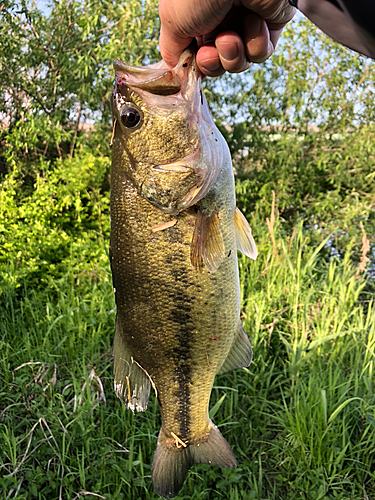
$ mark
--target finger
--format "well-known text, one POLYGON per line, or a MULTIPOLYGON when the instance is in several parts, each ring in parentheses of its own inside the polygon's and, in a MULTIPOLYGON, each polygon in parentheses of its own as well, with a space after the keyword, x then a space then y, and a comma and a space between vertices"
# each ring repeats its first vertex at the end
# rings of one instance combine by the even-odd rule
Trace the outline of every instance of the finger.
POLYGON ((166 64, 171 67, 175 67, 179 60, 180 56, 185 49, 193 41, 193 37, 174 36, 174 35, 169 33, 162 27, 160 32, 159 45, 161 55, 166 64))
POLYGON ((275 50, 278 41, 283 30, 285 24, 281 24, 277 23, 278 24, 267 22, 268 28, 269 30, 271 43, 273 44, 275 50))
POLYGON ((295 15, 296 9, 290 4, 288 0, 264 2, 260 2, 259 0, 242 0, 242 4, 249 10, 257 14, 264 19, 271 22, 286 25, 293 17, 295 15))
POLYGON ((248 60, 257 63, 265 61, 274 52, 275 46, 271 41, 270 34, 266 21, 254 13, 248 13, 244 21, 244 43, 248 60))
POLYGON ((225 71, 221 63, 218 51, 213 42, 209 42, 199 48, 196 57, 196 61, 200 70, 203 75, 213 77, 220 76, 225 73, 225 71))
POLYGON ((159 0, 159 14, 161 22, 161 32, 159 40, 159 46, 162 56, 170 66, 175 66, 180 56, 184 50, 191 42, 193 38, 208 34, 220 24, 227 14, 231 6, 231 2, 227 0, 216 0, 215 9, 213 9, 213 5, 211 0, 159 0))
POLYGON ((240 35, 233 31, 225 31, 216 36, 215 45, 217 49, 221 64, 224 70, 232 73, 241 72, 249 68, 250 64, 246 57, 245 48, 240 35))

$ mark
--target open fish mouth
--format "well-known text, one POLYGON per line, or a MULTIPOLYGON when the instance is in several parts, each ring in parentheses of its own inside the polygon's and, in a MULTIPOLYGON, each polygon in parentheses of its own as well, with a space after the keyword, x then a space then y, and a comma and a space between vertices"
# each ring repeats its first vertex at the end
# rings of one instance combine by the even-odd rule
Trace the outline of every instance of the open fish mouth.
POLYGON ((180 93, 188 100, 192 98, 196 91, 195 83, 200 79, 202 75, 195 61, 195 49, 194 42, 190 47, 185 50, 181 57, 179 62, 175 68, 169 68, 166 63, 162 60, 155 64, 143 67, 129 65, 124 62, 116 59, 113 64, 116 73, 115 84, 115 91, 123 85, 146 91, 157 96, 171 96, 180 93))

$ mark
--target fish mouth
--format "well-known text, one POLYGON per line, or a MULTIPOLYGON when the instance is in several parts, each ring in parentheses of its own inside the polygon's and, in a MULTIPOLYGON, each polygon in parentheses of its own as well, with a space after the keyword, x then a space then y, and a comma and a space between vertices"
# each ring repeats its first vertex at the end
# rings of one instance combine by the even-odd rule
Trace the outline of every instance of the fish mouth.
POLYGON ((192 87, 191 82, 196 81, 202 76, 195 61, 195 57, 197 49, 196 42, 192 42, 185 50, 181 56, 179 61, 175 68, 169 68, 166 63, 162 60, 158 63, 144 67, 132 66, 116 59, 113 64, 115 71, 115 92, 124 85, 137 90, 145 91, 156 96, 172 96, 180 93, 188 99, 192 87))
POLYGON ((116 87, 125 84, 130 87, 147 91, 152 94, 163 96, 175 95, 181 91, 181 81, 176 72, 163 66, 162 64, 156 65, 153 67, 139 67, 129 65, 119 60, 115 60, 113 65, 116 72, 116 87))
POLYGON ((113 114, 118 113, 120 110, 122 101, 127 99, 132 91, 139 95, 146 106, 158 106, 171 109, 176 105, 184 105, 189 108, 194 113, 200 101, 199 84, 202 75, 196 63, 195 57, 197 49, 194 41, 182 54, 178 63, 174 68, 169 68, 163 60, 158 63, 144 67, 134 66, 129 65, 122 61, 116 59, 113 64, 115 71, 115 83, 112 95, 112 100, 113 114))

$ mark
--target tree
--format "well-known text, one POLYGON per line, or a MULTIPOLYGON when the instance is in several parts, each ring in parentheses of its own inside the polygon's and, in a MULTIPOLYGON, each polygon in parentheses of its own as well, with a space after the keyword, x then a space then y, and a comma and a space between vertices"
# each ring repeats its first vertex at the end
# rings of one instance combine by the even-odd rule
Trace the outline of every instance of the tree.
POLYGON ((0 108, 3 169, 5 160, 15 155, 29 161, 40 156, 51 158, 73 153, 81 122, 108 120, 109 111, 106 104, 112 88, 113 77, 112 62, 114 58, 124 58, 133 64, 143 64, 156 57, 158 31, 156 3, 152 1, 139 2, 135 1, 115 4, 107 0, 47 0, 42 10, 29 0, 6 0, 3 5, 0 27, 0 108))
POLYGON ((227 75, 218 83, 208 80, 206 91, 217 120, 230 145, 237 173, 237 194, 242 207, 247 213, 258 211, 261 218, 265 218, 271 209, 272 191, 276 193, 277 205, 283 220, 293 226, 296 220, 302 219, 318 238, 321 231, 335 234, 334 252, 342 252, 348 238, 356 238, 360 251, 362 235, 360 225, 362 221, 368 234, 372 233, 374 222, 375 193, 373 188, 375 148, 374 108, 373 103, 374 79, 374 62, 347 49, 331 40, 307 20, 300 16, 287 26, 275 55, 262 65, 253 65, 248 72, 238 75, 227 75))

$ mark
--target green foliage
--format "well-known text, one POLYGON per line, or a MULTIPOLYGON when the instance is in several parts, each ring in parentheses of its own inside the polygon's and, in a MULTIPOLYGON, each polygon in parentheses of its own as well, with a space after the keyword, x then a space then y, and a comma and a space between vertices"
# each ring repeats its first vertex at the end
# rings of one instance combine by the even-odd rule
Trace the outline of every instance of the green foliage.
POLYGON ((374 63, 332 41, 305 19, 290 23, 285 31, 276 54, 264 64, 252 66, 249 71, 241 75, 226 75, 218 85, 214 80, 206 82, 206 93, 221 129, 227 139, 231 149, 237 174, 237 193, 240 206, 248 213, 256 210, 263 219, 269 213, 274 190, 279 211, 284 220, 290 222, 288 232, 297 220, 305 219, 307 228, 335 231, 337 251, 342 253, 351 237, 356 239, 355 253, 360 252, 362 233, 358 222, 362 221, 368 234, 373 233, 375 200, 373 187, 375 154, 373 93, 374 83, 374 63))
POLYGON ((270 210, 272 199, 272 190, 276 195, 277 205, 281 216, 288 224, 287 231, 290 231, 296 220, 305 220, 305 226, 312 231, 312 237, 320 231, 333 234, 335 251, 343 254, 349 240, 355 239, 356 243, 353 258, 360 259, 362 234, 360 224, 361 220, 368 235, 372 234, 375 221, 375 192, 373 187, 375 148, 375 129, 373 125, 342 134, 338 139, 317 132, 304 135, 293 133, 266 135, 259 137, 256 145, 247 151, 246 155, 239 156, 236 161, 237 177, 236 189, 239 206, 246 213, 257 211, 262 219, 270 210))
POLYGON ((2 155, 7 159, 14 156, 27 162, 41 155, 52 157, 72 154, 79 134, 79 123, 94 118, 108 120, 109 110, 106 103, 112 89, 112 63, 114 58, 123 58, 132 63, 139 64, 156 57, 157 36, 158 32, 155 22, 157 7, 155 1, 117 3, 99 0, 49 0, 43 4, 43 11, 29 0, 18 2, 7 0, 3 5, 0 21, 0 79, 0 112, 7 127, 2 134, 2 155))
POLYGON ((0 277, 3 284, 0 288, 0 295, 10 285, 16 289, 22 287, 44 287, 65 274, 70 266, 74 266, 77 271, 91 273, 92 262, 107 262, 102 247, 96 246, 99 239, 104 247, 104 239, 109 233, 109 195, 108 188, 109 160, 92 152, 85 152, 79 157, 56 161, 53 167, 47 162, 40 162, 36 181, 30 194, 22 197, 22 184, 19 173, 15 170, 5 178, 0 195, 0 277))
MULTIPOLYGON (((375 318, 372 299, 365 294, 365 282, 350 261, 350 245, 345 259, 327 261, 320 253, 327 239, 321 237, 319 249, 310 245, 308 233, 299 224, 293 237, 284 238, 280 221, 276 218, 269 234, 265 224, 253 217, 252 224, 261 254, 256 262, 240 257, 241 284, 243 295, 243 323, 252 340, 255 356, 249 369, 237 370, 217 378, 211 401, 213 418, 234 449, 240 467, 229 471, 202 465, 192 469, 178 499, 268 499, 360 499, 365 490, 370 499, 374 494, 374 457, 372 451, 375 444, 373 372, 375 318)), ((26 499, 78 498, 91 492, 108 499, 129 498, 157 498, 152 488, 150 476, 152 457, 161 421, 153 395, 147 412, 133 415, 114 396, 110 348, 114 326, 114 304, 108 263, 101 240, 92 238, 99 256, 91 260, 91 273, 81 271, 74 259, 62 277, 47 281, 44 287, 15 291, 11 283, 4 283, 0 316, 0 341, 3 353, 0 369, 1 386, 0 407, 0 462, 2 469, 0 487, 4 500, 8 495, 26 499)), ((85 240, 76 236, 77 253, 85 253, 88 237, 98 233, 92 228, 85 240)))
POLYGON ((307 20, 301 17, 287 25, 274 56, 260 65, 253 65, 248 72, 237 75, 225 75, 218 86, 213 80, 206 82, 207 92, 211 98, 216 115, 225 124, 230 124, 234 130, 230 135, 238 146, 235 150, 241 148, 241 138, 250 131, 255 141, 257 133, 269 132, 265 126, 279 130, 295 130, 306 133, 311 125, 316 125, 330 135, 342 131, 345 127, 372 123, 374 118, 373 103, 374 63, 336 43, 331 40, 307 20))

